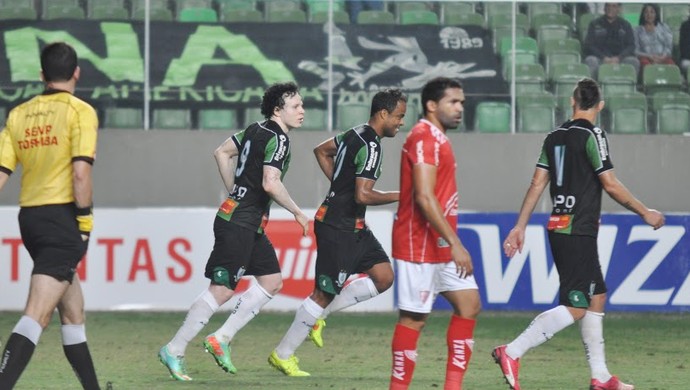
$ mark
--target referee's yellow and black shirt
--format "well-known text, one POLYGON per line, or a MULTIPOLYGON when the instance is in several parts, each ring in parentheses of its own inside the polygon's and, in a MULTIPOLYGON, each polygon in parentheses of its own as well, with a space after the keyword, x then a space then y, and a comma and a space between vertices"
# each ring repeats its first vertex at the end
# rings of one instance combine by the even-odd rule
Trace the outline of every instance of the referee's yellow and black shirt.
POLYGON ((20 207, 26 207, 53 204, 64 204, 74 202, 72 161, 82 160, 92 164, 95 160, 98 122, 95 110, 87 103, 65 91, 57 90, 48 90, 41 95, 37 96, 13 109, 10 113, 4 129, 0 134, 0 170, 10 175, 16 168, 17 164, 21 163, 23 168, 19 203, 20 207))

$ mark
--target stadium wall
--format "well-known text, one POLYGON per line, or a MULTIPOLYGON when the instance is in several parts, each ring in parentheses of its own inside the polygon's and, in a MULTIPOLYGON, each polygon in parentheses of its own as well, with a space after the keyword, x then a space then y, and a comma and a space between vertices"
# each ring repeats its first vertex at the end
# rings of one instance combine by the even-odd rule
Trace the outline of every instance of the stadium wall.
MULTIPOLYGON (((95 207, 216 207, 226 195, 213 158, 213 151, 232 132, 164 131, 118 131, 106 130, 100 132, 94 183, 95 207)), ((457 160, 461 210, 492 212, 518 210, 534 169, 544 135, 538 134, 500 134, 450 133, 457 160)), ((611 153, 617 176, 639 198, 650 206, 666 212, 690 212, 690 137, 657 135, 610 135, 611 153)), ((297 130, 291 133, 292 162, 285 180, 287 188, 301 207, 317 208, 326 192, 328 184, 313 156, 312 148, 333 133, 297 130)), ((384 157, 383 174, 376 187, 386 190, 398 188, 399 152, 406 133, 400 133, 395 138, 383 140, 384 157)), ((16 205, 20 180, 15 173, 0 196, 0 205, 16 205)), ((625 210, 604 195, 603 211, 616 212, 625 210)), ((536 212, 550 211, 549 198, 543 197, 536 212)))

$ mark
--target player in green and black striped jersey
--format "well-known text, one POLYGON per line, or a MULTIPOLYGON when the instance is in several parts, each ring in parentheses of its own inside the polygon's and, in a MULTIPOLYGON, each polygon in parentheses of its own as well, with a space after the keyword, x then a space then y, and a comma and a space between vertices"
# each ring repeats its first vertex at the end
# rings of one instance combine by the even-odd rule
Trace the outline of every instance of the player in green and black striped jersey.
POLYGON ((529 188, 523 202, 517 222, 504 242, 504 253, 510 258, 523 249, 526 226, 537 202, 549 181, 553 205, 553 211, 547 226, 552 254, 559 276, 559 306, 538 315, 526 330, 509 344, 495 348, 492 354, 511 389, 520 389, 518 378, 519 359, 529 350, 547 341, 558 332, 579 320, 582 339, 591 371, 590 390, 633 390, 634 386, 626 384, 610 374, 605 361, 603 330, 603 319, 607 290, 598 257, 597 238, 601 208, 601 193, 603 189, 617 202, 642 217, 644 222, 656 229, 664 225, 664 215, 647 207, 633 196, 615 175, 608 151, 608 142, 604 131, 593 124, 604 106, 599 87, 593 79, 585 78, 578 82, 571 99, 573 117, 547 136, 529 188))
POLYGON ((229 197, 220 207, 214 222, 215 241, 213 250, 206 265, 205 276, 210 279, 210 285, 193 303, 182 326, 172 340, 159 350, 159 359, 169 370, 173 378, 183 381, 191 380, 184 365, 184 353, 188 344, 201 330, 216 310, 233 296, 239 280, 245 275, 253 275, 257 281, 239 299, 228 320, 216 331, 205 338, 203 344, 205 348, 224 371, 233 373, 237 371, 230 359, 230 342, 236 333, 254 317, 259 311, 281 288, 282 280, 279 263, 274 248, 264 232, 271 202, 274 201, 292 213, 306 237, 309 219, 293 201, 282 182, 290 162, 290 147, 288 132, 301 126, 304 119, 304 109, 297 85, 293 83, 274 84, 266 90, 262 100, 261 111, 265 118, 229 138, 217 148, 214 154, 222 179, 229 193, 229 197))

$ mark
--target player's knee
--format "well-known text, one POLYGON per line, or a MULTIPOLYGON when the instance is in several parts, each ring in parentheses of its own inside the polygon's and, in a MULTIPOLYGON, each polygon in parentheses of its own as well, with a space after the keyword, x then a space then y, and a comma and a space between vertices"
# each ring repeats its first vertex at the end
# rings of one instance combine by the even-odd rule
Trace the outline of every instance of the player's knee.
POLYGON ((382 293, 387 290, 392 286, 394 280, 394 276, 391 272, 391 274, 386 274, 379 276, 375 281, 374 279, 374 284, 376 288, 379 293, 382 293))
POLYGON ((276 295, 282 289, 283 283, 282 279, 277 279, 279 280, 272 281, 266 286, 261 286, 272 296, 276 295))

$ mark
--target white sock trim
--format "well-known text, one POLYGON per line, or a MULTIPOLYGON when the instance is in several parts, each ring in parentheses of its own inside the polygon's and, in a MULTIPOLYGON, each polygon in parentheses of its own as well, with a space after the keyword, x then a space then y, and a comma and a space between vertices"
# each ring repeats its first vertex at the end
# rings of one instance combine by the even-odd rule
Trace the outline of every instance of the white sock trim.
POLYGON ((314 301, 310 298, 309 297, 304 300, 302 305, 306 311, 306 312, 317 319, 320 318, 323 313, 324 309, 320 306, 314 301))
POLYGON ((83 343, 87 341, 84 324, 76 325, 67 324, 61 326, 62 341, 63 346, 79 344, 83 343))
POLYGON ((34 343, 36 346, 41 335, 43 330, 40 324, 29 316, 24 315, 20 319, 15 326, 12 333, 16 333, 21 335, 27 338, 33 343, 34 343))
POLYGON ((200 297, 204 302, 206 302, 213 311, 214 312, 218 310, 219 306, 215 298, 211 292, 208 289, 203 291, 197 299, 197 301, 200 297))
POLYGON ((258 288, 267 298, 271 299, 274 297, 266 291, 259 283, 255 283, 254 286, 258 288))

